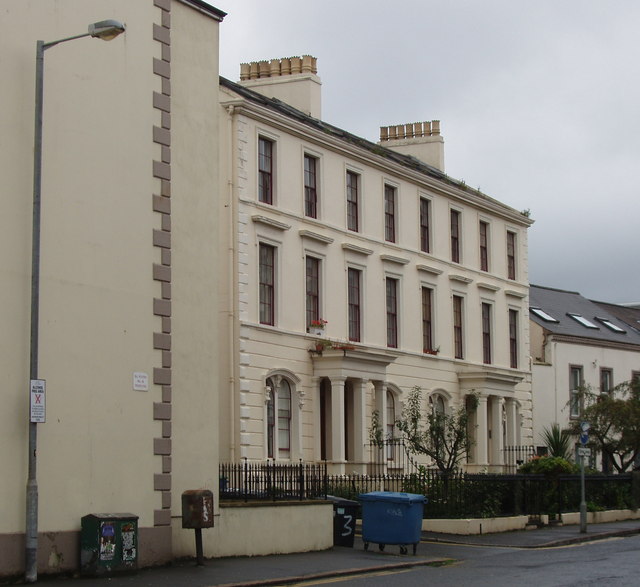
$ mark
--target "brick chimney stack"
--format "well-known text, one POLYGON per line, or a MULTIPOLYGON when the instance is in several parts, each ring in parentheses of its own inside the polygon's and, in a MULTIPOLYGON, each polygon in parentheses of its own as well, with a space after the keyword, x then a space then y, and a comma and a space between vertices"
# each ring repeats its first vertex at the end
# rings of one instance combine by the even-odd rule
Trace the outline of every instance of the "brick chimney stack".
POLYGON ((380 138, 379 145, 395 150, 403 154, 410 155, 444 172, 444 140, 440 133, 440 120, 429 121, 390 126, 380 127, 380 138))
POLYGON ((321 118, 321 81, 317 74, 317 58, 307 55, 300 57, 295 57, 258 61, 241 64, 240 77, 240 84, 269 97, 278 99, 290 105, 315 118, 321 118))

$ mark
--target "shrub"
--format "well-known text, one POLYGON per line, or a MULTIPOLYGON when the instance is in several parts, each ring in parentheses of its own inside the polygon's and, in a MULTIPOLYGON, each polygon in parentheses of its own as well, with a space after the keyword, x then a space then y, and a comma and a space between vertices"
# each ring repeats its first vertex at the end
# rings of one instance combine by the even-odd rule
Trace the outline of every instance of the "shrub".
POLYGON ((522 465, 519 469, 519 473, 530 474, 543 474, 547 476, 555 476, 563 474, 577 474, 580 470, 576 464, 570 462, 566 459, 561 457, 548 457, 535 457, 522 465))

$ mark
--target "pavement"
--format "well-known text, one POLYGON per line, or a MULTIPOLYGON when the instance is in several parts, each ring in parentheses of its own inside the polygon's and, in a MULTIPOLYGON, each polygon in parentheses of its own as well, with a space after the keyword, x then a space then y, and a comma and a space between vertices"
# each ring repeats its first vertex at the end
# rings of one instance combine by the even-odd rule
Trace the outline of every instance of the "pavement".
POLYGON ((39 581, 53 587, 60 583, 69 583, 75 587, 262 587, 297 584, 306 581, 321 581, 332 577, 364 575, 418 566, 450 564, 453 560, 430 555, 429 544, 435 542, 449 544, 525 549, 548 548, 640 533, 640 519, 588 525, 586 533, 580 533, 579 525, 556 525, 527 530, 466 536, 424 531, 415 556, 410 545, 407 554, 401 554, 398 546, 387 545, 381 553, 377 544, 371 544, 365 551, 361 536, 357 535, 353 548, 336 546, 326 551, 267 556, 206 559, 204 566, 197 566, 194 560, 182 560, 160 568, 142 569, 135 573, 97 578, 39 577, 39 581))

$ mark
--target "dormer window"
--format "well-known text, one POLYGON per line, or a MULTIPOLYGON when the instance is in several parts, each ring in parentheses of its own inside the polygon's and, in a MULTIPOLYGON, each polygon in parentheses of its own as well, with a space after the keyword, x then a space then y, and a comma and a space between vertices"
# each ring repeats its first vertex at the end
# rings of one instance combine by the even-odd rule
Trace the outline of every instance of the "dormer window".
POLYGON ((548 322, 558 323, 559 321, 555 318, 540 308, 532 307, 531 306, 530 311, 532 312, 537 316, 542 319, 548 322))
POLYGON ((614 332, 621 333, 626 333, 626 330, 625 330, 612 322, 609 319, 597 317, 595 319, 599 322, 601 323, 614 332))
POLYGON ((572 313, 567 313, 567 315, 579 323, 587 328, 592 329, 599 329, 599 327, 594 324, 589 320, 582 316, 583 315, 572 313))

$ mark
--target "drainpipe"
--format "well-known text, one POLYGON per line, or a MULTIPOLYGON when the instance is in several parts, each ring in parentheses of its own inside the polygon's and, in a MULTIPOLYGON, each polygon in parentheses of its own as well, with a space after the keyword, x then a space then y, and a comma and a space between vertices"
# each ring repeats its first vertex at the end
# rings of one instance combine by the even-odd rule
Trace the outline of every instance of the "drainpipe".
POLYGON ((239 314, 239 286, 237 276, 238 263, 237 236, 237 207, 236 203, 237 169, 235 162, 237 155, 237 131, 235 107, 231 105, 227 107, 229 140, 231 147, 228 159, 228 179, 227 201, 229 208, 230 224, 228 248, 228 258, 230 262, 228 270, 228 282, 231 289, 231 306, 228 310, 228 329, 230 340, 229 367, 229 387, 231 394, 229 405, 230 428, 229 435, 230 449, 229 453, 231 462, 236 462, 236 443, 240 441, 236 437, 236 425, 239 412, 239 392, 237 388, 239 383, 239 358, 238 354, 240 329, 238 320, 239 314))

